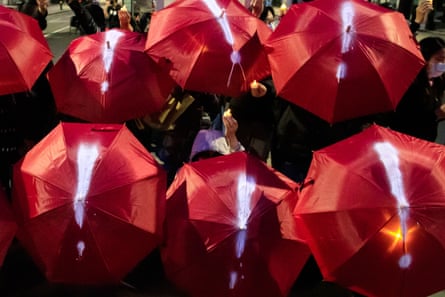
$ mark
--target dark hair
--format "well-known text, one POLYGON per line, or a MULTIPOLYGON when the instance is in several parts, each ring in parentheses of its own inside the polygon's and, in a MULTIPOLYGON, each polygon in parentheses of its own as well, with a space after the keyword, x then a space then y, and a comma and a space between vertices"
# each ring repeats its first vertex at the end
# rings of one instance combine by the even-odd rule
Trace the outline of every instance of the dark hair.
POLYGON ((202 151, 194 155, 191 160, 193 162, 205 159, 208 159, 213 157, 222 156, 222 154, 218 152, 210 150, 205 150, 207 151, 202 151))
POLYGON ((444 48, 445 48, 445 42, 442 38, 438 37, 426 37, 419 42, 421 52, 425 60, 427 61, 436 53, 440 50, 444 48))

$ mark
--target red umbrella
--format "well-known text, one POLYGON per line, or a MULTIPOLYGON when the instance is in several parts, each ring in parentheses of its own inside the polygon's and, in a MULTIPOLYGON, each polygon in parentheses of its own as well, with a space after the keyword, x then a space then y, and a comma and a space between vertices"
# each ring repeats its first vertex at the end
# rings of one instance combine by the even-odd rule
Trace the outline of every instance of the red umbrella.
POLYGON ((58 110, 62 113, 91 122, 102 122, 119 123, 151 113, 159 111, 165 103, 174 83, 165 71, 143 52, 146 38, 144 34, 114 29, 96 34, 83 36, 72 41, 68 48, 48 74, 58 110))
POLYGON ((186 164, 179 171, 167 194, 167 214, 165 228, 165 244, 160 248, 167 277, 180 288, 195 297, 257 296, 255 297, 287 296, 292 285, 309 256, 309 251, 306 245, 300 240, 295 228, 292 213, 296 200, 295 190, 297 185, 256 158, 243 153, 235 153, 228 155, 186 164))
POLYGON ((18 215, 19 225, 18 237, 25 248, 50 281, 78 284, 118 283, 143 258, 161 242, 161 229, 165 208, 166 175, 152 157, 126 127, 118 124, 113 125, 61 123, 40 142, 28 152, 22 160, 14 166, 13 205, 18 215))
POLYGON ((258 80, 270 75, 270 68, 267 60, 267 56, 262 44, 269 36, 271 32, 267 25, 253 15, 236 0, 183 0, 174 2, 166 8, 154 13, 147 39, 146 52, 161 62, 170 63, 170 75, 183 89, 233 96, 237 96, 247 90, 251 81, 258 80))
POLYGON ((306 183, 302 190, 294 212, 297 216, 299 225, 306 231, 306 238, 325 280, 337 283, 367 296, 389 297, 404 296, 402 297, 426 296, 445 288, 445 174, 444 146, 422 140, 374 125, 364 131, 345 140, 315 152, 306 183))
POLYGON ((53 56, 46 40, 36 20, 29 16, 12 9, 0 5, 0 82, 0 95, 16 93, 30 90, 37 79, 51 60, 53 56))
POLYGON ((404 17, 401 13, 361 0, 343 0, 339 1, 323 0, 316 0, 310 2, 293 5, 283 18, 267 42, 268 55, 272 71, 272 75, 278 95, 311 112, 331 123, 371 114, 394 110, 401 98, 424 64, 424 60, 404 17))
POLYGON ((2 265, 11 243, 16 233, 17 229, 17 225, 12 211, 5 192, 0 186, 0 267, 2 265))

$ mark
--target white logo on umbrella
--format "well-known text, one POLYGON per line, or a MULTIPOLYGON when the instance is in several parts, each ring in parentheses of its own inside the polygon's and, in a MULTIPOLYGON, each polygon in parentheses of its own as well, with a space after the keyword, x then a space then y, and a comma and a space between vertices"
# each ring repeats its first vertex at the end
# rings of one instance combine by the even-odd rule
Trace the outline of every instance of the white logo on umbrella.
POLYGON ((239 51, 234 50, 234 40, 232 32, 230 28, 229 22, 225 13, 225 10, 219 7, 215 0, 204 0, 204 2, 207 6, 211 12, 216 18, 220 26, 223 31, 225 38, 227 42, 232 48, 232 52, 230 56, 232 64, 232 66, 227 82, 227 87, 229 86, 235 65, 239 65, 243 76, 245 81, 246 79, 241 63, 241 57, 239 51))
MULTIPOLYGON (((99 150, 97 145, 91 144, 80 144, 77 153, 77 187, 76 192, 74 198, 74 210, 75 220, 80 229, 83 227, 84 218, 85 214, 85 202, 89 189, 91 182, 92 174, 94 166, 99 155, 99 150)), ((85 244, 83 241, 79 241, 77 245, 78 254, 81 257, 85 248, 85 244)))
POLYGON ((104 66, 105 71, 107 75, 107 79, 101 84, 101 90, 102 94, 103 94, 108 91, 109 85, 108 78, 108 74, 111 68, 111 67, 114 57, 115 48, 118 42, 119 38, 123 36, 125 34, 121 32, 114 30, 110 30, 105 32, 105 38, 106 42, 103 46, 103 53, 102 55, 104 66))
POLYGON ((380 160, 383 164, 390 184, 392 195, 397 199, 399 210, 399 215, 401 228, 401 232, 404 254, 399 260, 399 266, 402 268, 407 268, 411 263, 411 256, 406 251, 405 242, 406 244, 406 236, 408 232, 407 227, 407 220, 409 213, 409 204, 406 198, 402 174, 400 170, 399 163, 398 150, 390 143, 384 142, 374 144, 374 149, 379 156, 380 160))
MULTIPOLYGON (((251 201, 252 195, 256 185, 255 181, 253 178, 242 173, 238 178, 237 189, 237 225, 239 229, 236 239, 236 255, 237 259, 240 259, 244 251, 247 234, 247 223, 252 211, 251 206, 251 201)), ((232 289, 234 288, 237 282, 238 278, 238 271, 231 271, 230 277, 229 288, 232 289)), ((243 264, 241 260, 239 263, 239 268, 242 269, 243 264)), ((241 275, 241 279, 244 279, 244 275, 241 275)))
MULTIPOLYGON (((355 13, 351 3, 343 3, 341 7, 341 15, 344 33, 342 35, 342 42, 341 55, 351 50, 351 47, 353 35, 352 28, 353 20, 355 13)), ((346 70, 347 66, 342 60, 338 66, 336 77, 338 82, 346 76, 346 70)))

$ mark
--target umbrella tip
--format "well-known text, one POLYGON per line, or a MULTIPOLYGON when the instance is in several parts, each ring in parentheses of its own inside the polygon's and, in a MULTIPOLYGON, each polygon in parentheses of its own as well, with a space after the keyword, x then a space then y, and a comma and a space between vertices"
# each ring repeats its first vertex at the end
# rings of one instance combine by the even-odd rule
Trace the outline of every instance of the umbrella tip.
POLYGON ((351 30, 351 25, 348 25, 346 28, 346 33, 349 33, 351 30))
POLYGON ((107 47, 107 49, 111 49, 110 42, 111 41, 106 41, 107 47))

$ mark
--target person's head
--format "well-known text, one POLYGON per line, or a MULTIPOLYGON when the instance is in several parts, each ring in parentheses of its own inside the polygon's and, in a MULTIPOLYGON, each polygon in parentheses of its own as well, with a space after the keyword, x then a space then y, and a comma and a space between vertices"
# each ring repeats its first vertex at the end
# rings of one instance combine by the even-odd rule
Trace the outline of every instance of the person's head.
POLYGON ((191 153, 189 159, 191 162, 196 161, 226 154, 229 152, 225 150, 225 146, 221 144, 226 142, 222 131, 209 129, 202 129, 196 135, 192 146, 191 153))
POLYGON ((442 75, 445 71, 445 42, 442 38, 438 37, 429 37, 422 39, 419 43, 421 52, 427 64, 426 68, 429 78, 433 78, 442 75))

